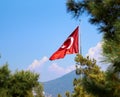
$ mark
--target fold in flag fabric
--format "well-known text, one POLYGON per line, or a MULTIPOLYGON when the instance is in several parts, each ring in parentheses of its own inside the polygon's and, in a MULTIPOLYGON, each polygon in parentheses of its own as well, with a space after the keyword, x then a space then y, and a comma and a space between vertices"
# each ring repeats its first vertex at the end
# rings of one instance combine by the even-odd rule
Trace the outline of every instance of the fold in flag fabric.
POLYGON ((77 27, 69 36, 64 42, 58 50, 54 53, 53 54, 49 59, 50 60, 54 60, 64 58, 66 54, 72 54, 79 53, 79 27, 77 27))

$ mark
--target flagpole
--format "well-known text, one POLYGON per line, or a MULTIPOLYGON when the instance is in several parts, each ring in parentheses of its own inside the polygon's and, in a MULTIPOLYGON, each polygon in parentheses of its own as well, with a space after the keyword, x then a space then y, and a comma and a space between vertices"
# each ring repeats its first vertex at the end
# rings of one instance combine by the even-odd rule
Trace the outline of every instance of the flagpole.
MULTIPOLYGON (((79 54, 82 54, 81 41, 81 32, 79 28, 79 47, 80 51, 79 49, 79 54)), ((80 18, 79 23, 79 27, 80 29, 81 20, 80 18)))
MULTIPOLYGON (((82 55, 82 51, 81 42, 81 33, 80 29, 79 28, 79 48, 80 50, 79 49, 79 54, 82 55)), ((80 77, 82 80, 82 67, 80 63, 80 70, 81 72, 80 77)), ((81 22, 81 19, 79 19, 79 27, 80 28, 81 22)))

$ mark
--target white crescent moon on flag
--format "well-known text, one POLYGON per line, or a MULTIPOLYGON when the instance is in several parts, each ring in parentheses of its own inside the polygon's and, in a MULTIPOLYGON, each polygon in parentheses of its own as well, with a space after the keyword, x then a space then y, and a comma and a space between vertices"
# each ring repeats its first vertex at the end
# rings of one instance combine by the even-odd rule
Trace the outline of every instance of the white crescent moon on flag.
MULTIPOLYGON (((68 44, 66 49, 70 49, 71 45, 72 46, 74 39, 73 37, 72 37, 67 38, 71 40, 70 41, 69 46, 68 44)), ((65 48, 67 46, 65 45, 64 45, 60 48, 65 48)))
POLYGON ((72 46, 74 39, 73 37, 69 37, 70 41, 70 43, 68 47, 66 48, 69 49, 70 49, 71 45, 72 46))

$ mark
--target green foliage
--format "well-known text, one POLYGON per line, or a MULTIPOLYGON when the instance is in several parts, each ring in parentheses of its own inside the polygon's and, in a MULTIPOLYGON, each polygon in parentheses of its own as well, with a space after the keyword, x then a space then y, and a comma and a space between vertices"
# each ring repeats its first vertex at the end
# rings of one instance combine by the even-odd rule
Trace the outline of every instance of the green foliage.
POLYGON ((73 97, 120 97, 120 53, 120 0, 77 0, 67 0, 67 4, 66 2, 68 12, 71 12, 73 16, 78 18, 80 16, 84 13, 86 13, 90 16, 89 18, 89 22, 92 24, 96 24, 99 30, 99 31, 103 33, 103 43, 102 47, 103 51, 103 61, 111 64, 111 65, 106 72, 101 71, 99 67, 96 65, 95 61, 88 58, 84 58, 80 55, 77 55, 75 61, 76 59, 77 64, 76 69, 76 73, 78 74, 82 74, 83 79, 75 79, 75 81, 73 82, 75 89, 73 94, 72 92, 73 97))
POLYGON ((58 96, 58 97, 62 97, 59 93, 58 96))
POLYGON ((29 71, 22 71, 18 72, 19 71, 16 72, 12 75, 11 76, 10 85, 9 85, 11 88, 11 92, 12 96, 16 96, 25 97, 23 96, 27 95, 27 91, 31 91, 32 93, 32 88, 39 84, 37 81, 39 76, 39 75, 32 73, 29 71))
POLYGON ((115 68, 115 71, 120 71, 120 60, 119 62, 120 56, 120 52, 119 54, 120 48, 120 0, 76 0, 67 0, 67 4, 66 2, 68 12, 71 12, 74 17, 78 17, 82 15, 81 14, 86 12, 90 17, 89 20, 91 24, 93 24, 97 25, 98 29, 103 33, 103 54, 106 58, 105 61, 112 63, 115 68))
POLYGON ((70 97, 70 92, 68 91, 66 91, 65 95, 67 96, 65 97, 70 97))
POLYGON ((75 59, 75 60, 77 63, 76 69, 77 74, 82 75, 79 79, 74 79, 73 83, 74 87, 74 90, 72 94, 68 94, 70 95, 67 97, 119 97, 120 95, 119 90, 120 92, 120 81, 119 74, 115 74, 110 68, 109 70, 105 72, 100 70, 99 66, 97 66, 96 61, 93 59, 88 58, 90 57, 85 58, 79 54, 78 54, 75 59))
POLYGON ((105 97, 104 95, 105 89, 104 91, 105 81, 105 74, 102 70, 101 72, 100 68, 96 65, 96 61, 93 59, 94 60, 90 59, 88 58, 90 57, 85 58, 78 54, 75 59, 75 60, 77 63, 77 68, 76 68, 78 72, 80 69, 80 76, 82 73, 83 77, 82 78, 74 80, 75 82, 74 81, 75 89, 75 96, 73 96, 73 97, 77 96, 76 97, 78 96, 89 97, 105 97))
POLYGON ((78 1, 74 0, 67 0, 67 4, 66 2, 68 12, 71 12, 73 16, 79 18, 77 17, 81 16, 81 14, 85 12, 91 16, 89 20, 90 20, 91 23, 97 25, 99 30, 102 32, 107 32, 107 36, 112 37, 112 34, 114 34, 115 30, 113 25, 115 24, 116 20, 118 20, 120 15, 120 0, 76 0, 78 1))
POLYGON ((120 20, 119 20, 115 23, 114 28, 116 29, 115 32, 114 37, 112 39, 104 38, 103 49, 103 55, 106 57, 105 62, 112 63, 115 68, 115 71, 118 72, 120 71, 120 20))
MULTIPOLYGON (((8 86, 10 82, 10 70, 8 68, 8 64, 5 64, 4 66, 0 68, 0 97, 7 97, 8 94, 9 94, 9 90, 8 89, 9 87, 8 86)), ((10 96, 8 96, 8 97, 12 97, 10 96)))
POLYGON ((39 75, 35 73, 33 73, 29 71, 16 71, 13 75, 8 68, 8 65, 6 64, 0 68, 0 97, 31 97, 35 96, 33 94, 33 88, 37 89, 36 90, 36 97, 44 97, 42 91, 43 93, 43 89, 41 85, 38 81, 39 75), (40 95, 41 92, 42 93, 41 95, 43 96, 37 96, 40 95), (39 94, 38 92, 39 90, 39 94))
POLYGON ((34 93, 35 91, 36 97, 44 97, 43 88, 43 87, 39 82, 39 86, 38 84, 37 86, 33 88, 34 93))
POLYGON ((106 85, 111 92, 111 94, 112 92, 114 96, 112 97, 120 97, 120 92, 119 94, 120 90, 120 73, 119 72, 115 72, 114 69, 114 67, 110 67, 107 72, 107 76, 106 77, 107 81, 106 82, 107 84, 106 85))

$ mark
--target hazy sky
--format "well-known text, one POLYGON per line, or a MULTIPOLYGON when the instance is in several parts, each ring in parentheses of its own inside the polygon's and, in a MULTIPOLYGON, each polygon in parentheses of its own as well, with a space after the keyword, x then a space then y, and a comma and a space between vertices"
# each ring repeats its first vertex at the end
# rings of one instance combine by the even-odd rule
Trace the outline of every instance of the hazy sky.
POLYGON ((101 41, 102 36, 98 31, 95 26, 91 25, 88 21, 88 17, 84 16, 80 17, 81 21, 80 25, 78 21, 78 20, 73 19, 71 15, 67 13, 65 4, 67 0, 0 0, 0 51, 1 57, 0 62, 0 66, 7 62, 9 65, 10 70, 13 72, 16 70, 28 70, 28 69, 35 72, 40 73, 40 81, 46 81, 54 79, 63 75, 75 69, 75 63, 74 59, 76 54, 68 55, 63 59, 52 61, 48 60, 51 55, 57 50, 66 39, 79 24, 81 36, 81 41, 82 53, 84 56, 88 53, 92 55, 92 58, 95 54, 97 56, 100 49, 100 44, 96 44, 101 41), (93 52, 96 51, 97 53, 93 52))

